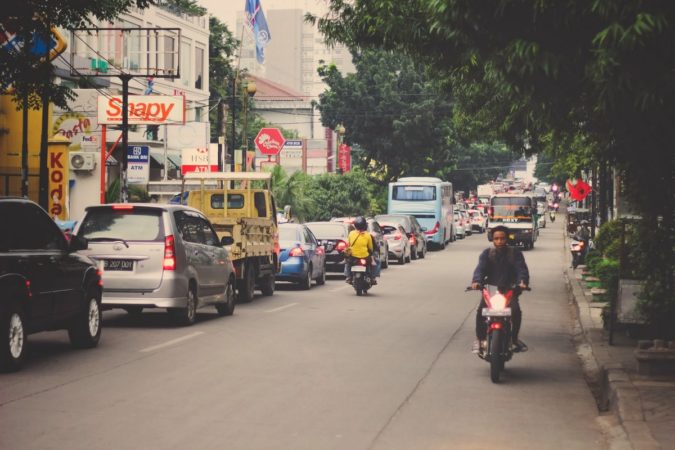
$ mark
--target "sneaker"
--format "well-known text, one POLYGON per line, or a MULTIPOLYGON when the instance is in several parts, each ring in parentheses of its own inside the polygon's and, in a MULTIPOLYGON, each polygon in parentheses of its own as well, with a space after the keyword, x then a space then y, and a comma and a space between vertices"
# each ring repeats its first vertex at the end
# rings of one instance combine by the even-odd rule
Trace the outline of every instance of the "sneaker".
POLYGON ((528 349, 527 345, 522 341, 518 339, 513 343, 513 352, 526 352, 528 349))
POLYGON ((345 280, 346 283, 348 284, 352 284, 352 279, 351 277, 347 277, 345 280))
POLYGON ((373 286, 378 284, 377 279, 373 278, 371 284, 372 286, 373 284, 373 286))

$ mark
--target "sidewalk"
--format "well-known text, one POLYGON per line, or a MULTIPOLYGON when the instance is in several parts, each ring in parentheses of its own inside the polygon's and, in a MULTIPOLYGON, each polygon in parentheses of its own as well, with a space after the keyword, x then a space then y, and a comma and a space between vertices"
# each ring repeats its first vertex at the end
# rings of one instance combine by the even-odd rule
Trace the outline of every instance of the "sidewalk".
POLYGON ((608 332, 604 330, 601 315, 602 303, 593 302, 590 292, 581 278, 581 266, 576 270, 569 268, 564 271, 570 296, 577 310, 576 339, 580 355, 584 361, 587 378, 602 410, 609 410, 615 414, 633 450, 675 449, 675 378, 651 377, 638 374, 634 352, 637 347, 637 340, 619 331, 615 332, 613 337, 614 345, 608 345, 608 332))

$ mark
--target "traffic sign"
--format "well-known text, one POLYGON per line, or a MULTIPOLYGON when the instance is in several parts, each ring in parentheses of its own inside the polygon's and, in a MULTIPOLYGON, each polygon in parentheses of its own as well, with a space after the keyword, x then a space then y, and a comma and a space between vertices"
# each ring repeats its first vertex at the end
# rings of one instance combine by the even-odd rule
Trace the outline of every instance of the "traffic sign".
POLYGON ((127 159, 128 163, 127 172, 127 179, 128 183, 137 183, 144 184, 149 182, 149 170, 150 166, 149 161, 149 146, 128 146, 127 159))
POLYGON ((259 132, 254 141, 256 146, 261 153, 265 155, 278 155, 285 143, 285 139, 278 128, 262 128, 259 132))

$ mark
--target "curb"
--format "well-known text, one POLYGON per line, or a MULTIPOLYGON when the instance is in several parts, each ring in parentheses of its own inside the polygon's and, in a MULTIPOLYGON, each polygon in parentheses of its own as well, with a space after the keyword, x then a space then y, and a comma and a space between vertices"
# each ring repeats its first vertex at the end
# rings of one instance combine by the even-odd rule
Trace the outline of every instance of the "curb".
POLYGON ((595 328, 583 291, 579 283, 575 283, 574 273, 570 268, 563 272, 570 299, 576 310, 576 319, 579 330, 578 335, 588 351, 584 353, 590 356, 597 369, 591 368, 590 373, 585 369, 590 382, 600 386, 599 393, 598 406, 601 411, 611 411, 617 418, 633 450, 659 450, 663 448, 653 437, 645 419, 639 392, 620 363, 613 363, 605 345, 593 340, 592 332, 595 328), (581 303, 577 299, 584 299, 581 303))

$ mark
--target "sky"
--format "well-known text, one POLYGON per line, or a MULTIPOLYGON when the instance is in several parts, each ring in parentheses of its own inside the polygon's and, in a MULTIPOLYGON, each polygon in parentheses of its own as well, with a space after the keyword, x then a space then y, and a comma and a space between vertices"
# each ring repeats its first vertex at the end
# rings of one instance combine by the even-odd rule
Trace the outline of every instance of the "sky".
MULTIPOLYGON (((243 11, 245 4, 245 0, 198 0, 199 4, 207 9, 211 15, 216 17, 227 25, 230 31, 234 32, 236 25, 236 15, 237 11, 243 11)), ((322 12, 326 10, 326 0, 261 0, 261 6, 266 14, 268 10, 275 9, 300 9, 316 13, 322 12)))

